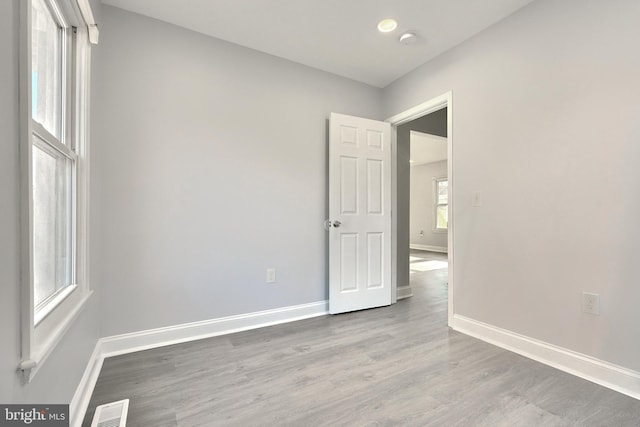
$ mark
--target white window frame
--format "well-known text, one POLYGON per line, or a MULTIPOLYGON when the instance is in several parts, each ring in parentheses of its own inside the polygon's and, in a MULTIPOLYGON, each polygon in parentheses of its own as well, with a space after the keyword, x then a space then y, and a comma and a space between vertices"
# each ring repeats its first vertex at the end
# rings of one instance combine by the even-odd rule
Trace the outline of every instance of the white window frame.
POLYGON ((448 217, 447 220, 447 228, 438 227, 438 208, 441 206, 449 206, 449 203, 439 203, 439 195, 438 188, 440 182, 448 182, 448 177, 433 178, 433 188, 434 206, 433 210, 434 214, 434 223, 433 221, 432 231, 436 233, 448 233, 448 217))
POLYGON ((89 41, 97 41, 97 30, 88 2, 84 0, 54 0, 57 22, 74 34, 65 42, 69 60, 65 61, 67 81, 62 87, 62 96, 66 98, 62 111, 64 146, 43 127, 32 118, 32 0, 22 0, 20 11, 20 155, 21 181, 21 348, 21 360, 17 369, 23 372, 24 383, 30 381, 73 323, 92 295, 89 283, 89 260, 88 256, 89 234, 88 224, 89 206, 89 134, 90 76, 91 50, 89 41), (33 224, 33 147, 35 134, 47 140, 48 145, 56 149, 75 162, 72 184, 72 214, 74 226, 71 231, 74 260, 72 264, 74 282, 57 293, 36 313, 34 301, 33 224))

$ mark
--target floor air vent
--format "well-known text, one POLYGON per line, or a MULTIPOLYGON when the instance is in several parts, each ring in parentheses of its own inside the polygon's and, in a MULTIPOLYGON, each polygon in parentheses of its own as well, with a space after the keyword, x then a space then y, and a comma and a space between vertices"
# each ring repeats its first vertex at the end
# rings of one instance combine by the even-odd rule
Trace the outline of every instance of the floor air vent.
POLYGON ((126 420, 128 412, 129 399, 113 402, 101 405, 96 408, 91 427, 126 427, 126 420))

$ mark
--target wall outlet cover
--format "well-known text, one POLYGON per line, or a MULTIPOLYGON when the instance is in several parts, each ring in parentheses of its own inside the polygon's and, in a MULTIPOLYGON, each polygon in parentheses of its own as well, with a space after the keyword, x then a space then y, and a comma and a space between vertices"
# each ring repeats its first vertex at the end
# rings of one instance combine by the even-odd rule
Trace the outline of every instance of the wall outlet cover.
POLYGON ((583 312, 588 314, 599 315, 600 313, 600 298, 598 294, 593 293, 583 292, 583 296, 582 301, 583 312))
POLYGON ((474 191, 472 195, 472 206, 475 207, 481 207, 482 205, 482 195, 480 191, 474 191))
POLYGON ((267 268, 266 278, 266 282, 269 283, 275 283, 276 281, 276 269, 274 268, 269 268, 268 270, 267 268))

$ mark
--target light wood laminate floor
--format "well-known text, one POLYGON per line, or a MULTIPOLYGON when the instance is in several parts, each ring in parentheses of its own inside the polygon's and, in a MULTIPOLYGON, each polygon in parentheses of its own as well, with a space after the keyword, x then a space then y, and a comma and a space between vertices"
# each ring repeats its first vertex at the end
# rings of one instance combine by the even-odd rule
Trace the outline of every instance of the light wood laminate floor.
MULTIPOLYGON (((96 405, 126 398, 131 399, 127 427, 267 426, 640 426, 640 401, 631 398, 451 330, 446 326, 447 310, 446 269, 411 273, 414 296, 389 307, 334 316, 326 316, 255 330, 135 353, 106 359, 82 427, 89 427, 96 405)), ((410 255, 424 259, 447 260, 442 254, 412 251, 410 255)))

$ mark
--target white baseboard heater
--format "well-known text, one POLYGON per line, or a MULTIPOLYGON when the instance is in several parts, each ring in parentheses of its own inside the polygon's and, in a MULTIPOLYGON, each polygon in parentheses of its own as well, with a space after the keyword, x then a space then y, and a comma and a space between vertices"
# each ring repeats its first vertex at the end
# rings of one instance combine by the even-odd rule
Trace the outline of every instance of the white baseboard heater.
POLYGON ((129 404, 129 399, 122 400, 101 405, 96 408, 91 427, 126 427, 126 422, 129 404))

